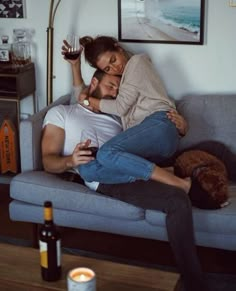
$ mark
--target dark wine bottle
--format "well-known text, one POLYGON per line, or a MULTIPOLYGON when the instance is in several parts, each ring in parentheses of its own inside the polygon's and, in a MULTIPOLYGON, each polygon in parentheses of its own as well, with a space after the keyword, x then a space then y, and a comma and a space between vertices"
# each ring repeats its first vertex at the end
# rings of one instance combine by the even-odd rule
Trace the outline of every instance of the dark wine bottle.
POLYGON ((41 273, 43 280, 48 281, 55 281, 60 279, 61 275, 61 241, 60 234, 55 225, 53 221, 53 207, 51 201, 45 201, 44 206, 44 223, 40 229, 39 234, 40 259, 41 267, 41 273))

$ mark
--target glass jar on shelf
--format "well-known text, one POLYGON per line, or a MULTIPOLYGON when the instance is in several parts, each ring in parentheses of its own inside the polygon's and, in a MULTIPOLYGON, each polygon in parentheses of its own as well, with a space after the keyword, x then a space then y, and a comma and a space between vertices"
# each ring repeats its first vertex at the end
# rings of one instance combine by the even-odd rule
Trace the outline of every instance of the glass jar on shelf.
POLYGON ((23 29, 14 29, 13 32, 13 37, 14 41, 12 46, 13 56, 13 64, 17 66, 22 66, 31 63, 31 45, 30 38, 27 33, 27 30, 23 29))

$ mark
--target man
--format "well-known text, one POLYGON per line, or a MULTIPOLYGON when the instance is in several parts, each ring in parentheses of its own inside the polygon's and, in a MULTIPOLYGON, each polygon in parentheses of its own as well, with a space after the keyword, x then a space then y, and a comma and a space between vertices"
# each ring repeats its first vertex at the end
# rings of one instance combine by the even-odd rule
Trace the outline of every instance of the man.
MULTIPOLYGON (((207 290, 204 284, 203 276, 197 256, 194 241, 191 203, 184 191, 171 186, 152 181, 138 181, 131 183, 126 183, 113 185, 99 184, 94 185, 88 184, 89 187, 105 195, 110 196, 145 209, 150 209, 162 211, 166 213, 166 224, 169 241, 176 259, 177 265, 182 277, 187 291, 207 290)), ((48 112, 45 118, 42 141, 42 150, 43 164, 46 171, 53 173, 62 173, 66 171, 71 171, 75 166, 87 163, 93 159, 90 151, 84 149, 84 143, 78 143, 80 132, 82 128, 95 127, 102 143, 121 131, 121 127, 119 122, 110 116, 102 114, 98 114, 91 111, 79 104, 67 106, 61 105, 53 108, 48 112)), ((108 96, 115 97, 117 93, 119 80, 114 75, 112 79, 106 75, 99 81, 92 78, 91 83, 88 89, 89 93, 100 92, 102 96, 108 96)), ((72 67, 73 77, 73 84, 78 94, 84 87, 84 85, 80 70, 80 59, 76 61, 70 61, 72 67)), ((184 126, 180 126, 181 121, 178 126, 186 128, 184 126)))

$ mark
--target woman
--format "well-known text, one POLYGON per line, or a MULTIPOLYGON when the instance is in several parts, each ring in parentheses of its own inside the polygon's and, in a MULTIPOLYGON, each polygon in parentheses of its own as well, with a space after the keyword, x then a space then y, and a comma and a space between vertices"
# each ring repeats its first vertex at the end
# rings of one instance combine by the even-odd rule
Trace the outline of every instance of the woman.
POLYGON ((151 179, 157 181, 181 188, 187 193, 189 192, 191 185, 190 179, 182 179, 156 165, 173 155, 177 149, 179 141, 179 135, 175 126, 169 119, 167 115, 168 111, 175 109, 174 103, 168 96, 160 78, 155 71, 149 58, 145 55, 134 55, 132 56, 123 49, 113 37, 101 36, 94 39, 90 37, 85 37, 80 39, 80 43, 84 48, 85 58, 90 65, 107 73, 108 74, 121 76, 121 81, 117 98, 112 100, 106 99, 100 100, 89 96, 84 100, 79 101, 105 113, 114 114, 121 117, 124 132, 123 132, 106 143, 99 149, 96 160, 86 165, 79 168, 80 175, 85 179, 91 181, 97 181, 105 183, 115 183, 114 176, 112 175, 104 177, 104 173, 101 168, 115 169, 119 172, 125 173, 130 176, 130 182, 138 179, 147 180, 151 179), (99 175, 101 171, 103 175, 99 175))

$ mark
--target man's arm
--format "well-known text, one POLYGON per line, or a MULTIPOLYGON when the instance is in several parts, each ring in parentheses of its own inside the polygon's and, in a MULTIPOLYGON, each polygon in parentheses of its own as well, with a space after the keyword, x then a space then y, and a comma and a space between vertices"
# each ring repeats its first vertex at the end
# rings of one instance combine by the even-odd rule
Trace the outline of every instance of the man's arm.
POLYGON ((75 148, 72 154, 67 156, 62 156, 65 137, 65 131, 61 128, 51 124, 47 124, 43 130, 42 143, 42 158, 43 164, 45 171, 53 173, 62 173, 71 169, 79 165, 85 164, 94 159, 93 157, 89 156, 92 152, 84 150, 83 151, 84 143, 78 143, 75 148))

